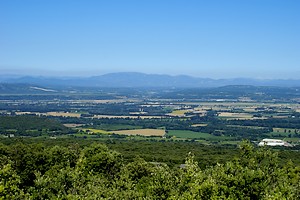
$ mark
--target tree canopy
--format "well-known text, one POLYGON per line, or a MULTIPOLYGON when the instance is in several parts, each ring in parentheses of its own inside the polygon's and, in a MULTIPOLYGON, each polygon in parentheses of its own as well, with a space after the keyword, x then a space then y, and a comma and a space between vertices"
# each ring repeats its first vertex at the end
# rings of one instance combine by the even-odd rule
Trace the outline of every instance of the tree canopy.
POLYGON ((290 162, 283 166, 278 165, 278 154, 266 148, 257 148, 248 142, 243 142, 240 146, 239 156, 223 164, 219 164, 201 169, 191 153, 187 155, 185 164, 178 168, 170 168, 167 164, 147 162, 138 156, 129 162, 125 162, 121 154, 102 144, 95 143, 81 149, 74 145, 68 147, 56 146, 48 147, 38 144, 16 144, 8 146, 0 144, 0 199, 299 199, 300 167, 290 162))

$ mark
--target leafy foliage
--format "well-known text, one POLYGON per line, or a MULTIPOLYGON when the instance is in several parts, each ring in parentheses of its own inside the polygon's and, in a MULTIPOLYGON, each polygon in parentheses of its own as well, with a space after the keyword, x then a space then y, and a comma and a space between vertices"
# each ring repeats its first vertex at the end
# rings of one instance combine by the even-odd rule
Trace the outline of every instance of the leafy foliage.
POLYGON ((147 162, 139 157, 134 158, 131 162, 125 163, 120 154, 102 144, 92 144, 80 150, 77 146, 63 147, 58 146, 50 147, 44 147, 38 144, 31 145, 19 144, 9 146, 1 145, 1 160, 5 162, 0 164, 0 199, 300 199, 299 191, 300 171, 299 167, 290 162, 283 166, 278 165, 278 154, 266 148, 256 148, 248 142, 243 142, 240 146, 240 153, 238 157, 223 164, 218 164, 201 169, 192 152, 188 154, 184 165, 179 168, 171 168, 163 163, 147 162), (23 153, 18 157, 16 152, 23 153))

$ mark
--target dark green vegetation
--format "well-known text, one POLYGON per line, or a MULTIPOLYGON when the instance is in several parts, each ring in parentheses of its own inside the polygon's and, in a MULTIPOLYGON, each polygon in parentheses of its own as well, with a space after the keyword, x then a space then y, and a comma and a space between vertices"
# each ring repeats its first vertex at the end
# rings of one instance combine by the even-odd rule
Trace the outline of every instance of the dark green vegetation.
POLYGON ((31 136, 52 135, 59 135, 63 134, 72 133, 72 131, 64 126, 62 124, 55 120, 44 117, 33 116, 27 115, 23 115, 25 116, 0 116, 0 134, 9 135, 13 134, 15 136, 31 136))
POLYGON ((300 168, 289 162, 283 166, 279 165, 279 159, 277 153, 265 148, 255 148, 245 141, 238 149, 233 149, 238 153, 219 164, 203 167, 198 167, 202 160, 197 158, 191 153, 186 154, 185 164, 180 167, 171 167, 162 162, 147 162, 138 155, 128 160, 123 153, 119 153, 112 148, 98 143, 82 145, 77 144, 67 145, 46 145, 42 143, 34 143, 28 144, 18 142, 10 145, 0 145, 0 198, 5 199, 123 199, 251 199, 299 199, 300 168))
MULTIPOLYGON (((148 138, 148 140, 139 140, 138 138, 134 137, 129 140, 125 140, 124 138, 85 138, 87 139, 79 138, 64 138, 50 139, 41 137, 37 138, 16 138, 4 138, 0 140, 4 144, 9 145, 13 145, 16 143, 21 143, 29 145, 41 144, 46 147, 51 147, 57 145, 64 147, 72 146, 74 143, 82 147, 88 146, 95 142, 103 144, 119 152, 123 155, 123 159, 128 162, 132 161, 137 156, 138 156, 144 159, 148 162, 162 162, 173 168, 178 166, 183 163, 188 152, 193 152, 195 155, 195 160, 199 161, 199 166, 202 168, 219 163, 223 163, 237 155, 236 146, 230 145, 231 146, 225 145, 224 146, 218 145, 209 146, 201 144, 197 142, 155 140, 154 138, 148 138)), ((297 152, 292 152, 291 156, 286 154, 287 151, 280 151, 281 158, 280 163, 283 163, 291 159, 296 163, 300 163, 300 159, 297 159, 297 152)))

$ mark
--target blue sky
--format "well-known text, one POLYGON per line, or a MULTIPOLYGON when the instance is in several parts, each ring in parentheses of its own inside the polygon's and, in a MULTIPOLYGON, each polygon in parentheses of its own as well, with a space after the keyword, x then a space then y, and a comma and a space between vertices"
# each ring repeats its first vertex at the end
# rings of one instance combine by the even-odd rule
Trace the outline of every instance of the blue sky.
POLYGON ((201 77, 221 78, 242 77, 265 78, 300 78, 300 0, 205 0, 96 0, 0 0, 0 74, 11 73, 18 73, 32 75, 99 75, 105 73, 131 71, 149 73, 174 75, 183 74, 201 77))

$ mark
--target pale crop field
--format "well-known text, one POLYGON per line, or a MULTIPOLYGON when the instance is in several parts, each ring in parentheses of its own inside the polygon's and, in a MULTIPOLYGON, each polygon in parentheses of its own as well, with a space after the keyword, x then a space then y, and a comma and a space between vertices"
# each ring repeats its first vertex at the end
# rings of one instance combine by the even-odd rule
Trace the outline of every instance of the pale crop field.
POLYGON ((177 117, 181 117, 185 116, 185 112, 187 112, 187 110, 175 110, 171 113, 167 114, 169 116, 177 117))
POLYGON ((227 118, 225 117, 232 118, 238 118, 245 119, 249 119, 253 117, 253 115, 246 113, 233 113, 221 112, 220 114, 219 112, 219 117, 223 117, 227 118))
POLYGON ((23 115, 34 114, 36 113, 28 112, 15 112, 16 115, 23 115))
POLYGON ((69 117, 75 117, 79 118, 81 115, 82 114, 76 113, 72 113, 58 112, 47 112, 46 115, 49 116, 54 116, 69 117))
POLYGON ((256 107, 252 108, 244 108, 242 109, 246 112, 257 112, 256 109, 256 107))
POLYGON ((273 118, 280 119, 284 119, 290 117, 288 116, 273 116, 273 118))
POLYGON ((81 128, 83 129, 79 129, 87 133, 88 134, 109 134, 111 133, 104 130, 99 129, 85 128, 81 128))
POLYGON ((194 127, 204 127, 208 125, 209 124, 194 124, 190 126, 194 127))
POLYGON ((160 118, 164 118, 161 116, 130 116, 114 115, 94 115, 93 119, 94 118, 99 119, 103 118, 107 118, 111 119, 116 118, 120 118, 124 119, 126 118, 135 119, 139 118, 144 119, 151 119, 160 118))
POLYGON ((161 136, 161 137, 165 135, 165 130, 161 129, 137 129, 133 130, 129 130, 115 131, 113 131, 109 132, 112 133, 123 135, 134 135, 151 136, 161 136))
POLYGON ((86 124, 62 124, 65 126, 69 128, 73 128, 80 127, 86 124))
POLYGON ((75 104, 88 103, 102 104, 111 103, 117 103, 132 102, 139 102, 139 100, 135 99, 109 99, 105 100, 73 100, 67 101, 75 104))

